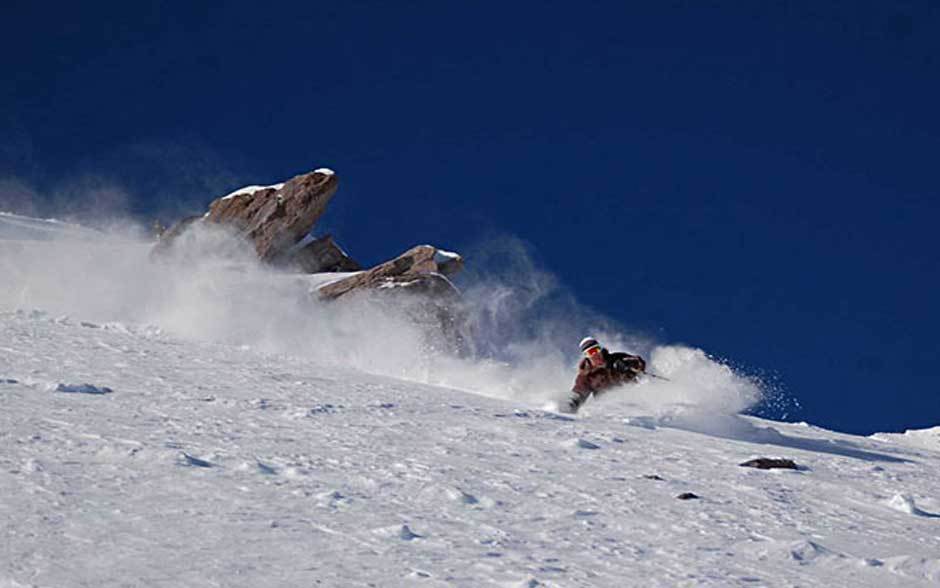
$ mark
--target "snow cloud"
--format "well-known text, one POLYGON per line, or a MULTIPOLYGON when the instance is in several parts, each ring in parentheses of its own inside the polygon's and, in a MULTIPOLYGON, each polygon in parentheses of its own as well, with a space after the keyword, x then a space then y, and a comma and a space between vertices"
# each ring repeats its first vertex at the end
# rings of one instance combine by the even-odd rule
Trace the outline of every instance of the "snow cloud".
POLYGON ((461 389, 541 408, 566 401, 574 378, 580 338, 590 333, 611 349, 643 354, 654 372, 669 378, 610 393, 585 405, 585 415, 606 404, 631 414, 687 416, 693 406, 701 414, 736 414, 760 400, 760 386, 697 349, 678 346, 662 346, 579 304, 556 278, 535 264, 531 249, 515 238, 496 239, 465 253, 469 271, 457 282, 463 291, 474 353, 460 355, 431 350, 421 328, 384 298, 363 296, 338 304, 318 301, 314 289, 325 277, 288 274, 258 265, 251 248, 220 227, 203 227, 190 233, 170 257, 155 260, 149 255, 152 243, 135 236, 140 231, 124 230, 102 233, 94 238, 67 238, 41 241, 4 238, 4 219, 0 218, 0 310, 37 309, 78 320, 153 325, 172 336, 252 347, 261 351, 303 357, 325 370, 336 366, 461 389))

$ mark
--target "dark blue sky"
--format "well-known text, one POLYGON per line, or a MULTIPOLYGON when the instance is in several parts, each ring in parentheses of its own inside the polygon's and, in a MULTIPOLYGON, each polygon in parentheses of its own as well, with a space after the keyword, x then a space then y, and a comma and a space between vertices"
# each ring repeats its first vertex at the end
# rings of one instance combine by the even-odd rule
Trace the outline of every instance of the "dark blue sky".
POLYGON ((38 212, 78 209, 101 182, 120 186, 130 194, 126 209, 144 219, 159 215, 169 220, 242 183, 274 182, 321 165, 337 169, 343 181, 328 226, 363 263, 377 262, 424 240, 460 250, 493 233, 512 233, 531 243, 541 262, 590 306, 666 341, 684 341, 749 368, 773 373, 804 408, 793 417, 840 430, 862 432, 940 425, 940 310, 940 239, 937 235, 940 78, 940 9, 928 2, 785 2, 521 3, 388 2, 170 3, 6 3, 0 31, 0 177, 15 178, 47 197, 38 212))

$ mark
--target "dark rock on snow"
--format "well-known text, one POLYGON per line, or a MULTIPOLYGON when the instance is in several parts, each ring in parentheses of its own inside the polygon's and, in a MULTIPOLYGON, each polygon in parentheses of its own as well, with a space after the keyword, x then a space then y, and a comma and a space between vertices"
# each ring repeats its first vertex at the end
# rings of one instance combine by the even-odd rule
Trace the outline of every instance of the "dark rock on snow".
POLYGON ((446 276, 453 275, 462 268, 463 260, 459 255, 442 251, 430 245, 422 245, 413 248, 396 258, 365 271, 325 285, 318 289, 319 296, 326 300, 342 300, 346 297, 367 292, 377 299, 395 305, 403 310, 417 326, 422 327, 427 334, 432 335, 428 342, 431 348, 440 347, 462 354, 471 353, 468 321, 460 303, 460 294, 446 276))
POLYGON ((701 498, 699 496, 695 494, 690 492, 686 492, 681 494, 677 496, 677 499, 682 500, 686 500, 697 499, 701 498))
POLYGON ((757 458, 738 464, 742 467, 748 467, 760 469, 788 469, 797 470, 800 468, 796 463, 789 459, 765 458, 757 458))
POLYGON ((59 383, 54 391, 68 393, 88 394, 99 395, 109 394, 114 391, 108 387, 100 387, 85 383, 86 384, 65 384, 59 383))

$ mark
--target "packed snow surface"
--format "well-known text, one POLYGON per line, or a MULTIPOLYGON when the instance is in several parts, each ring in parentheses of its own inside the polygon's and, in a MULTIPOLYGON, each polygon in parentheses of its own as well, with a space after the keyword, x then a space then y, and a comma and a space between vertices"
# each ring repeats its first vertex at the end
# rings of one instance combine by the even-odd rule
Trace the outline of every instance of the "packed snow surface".
POLYGON ((784 424, 739 415, 755 398, 752 384, 693 348, 663 345, 646 350, 651 366, 671 382, 649 380, 589 402, 576 418, 546 410, 571 385, 573 361, 550 350, 514 363, 453 358, 428 362, 405 324, 366 305, 347 313, 309 309, 308 280, 265 273, 230 258, 194 267, 146 265, 146 247, 104 242, 86 245, 24 242, 0 252, 0 478, 0 586, 614 586, 936 586, 940 579, 940 453, 932 447, 839 434, 803 424, 784 424), (764 471, 738 465, 757 456, 791 458, 800 469, 764 471))

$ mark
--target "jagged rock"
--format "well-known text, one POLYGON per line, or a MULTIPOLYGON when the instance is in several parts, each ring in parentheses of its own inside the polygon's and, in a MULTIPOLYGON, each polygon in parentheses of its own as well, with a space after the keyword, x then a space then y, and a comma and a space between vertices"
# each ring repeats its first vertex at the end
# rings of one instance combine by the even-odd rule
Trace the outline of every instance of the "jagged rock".
POLYGON ((362 269, 360 265, 348 256, 344 250, 336 244, 331 235, 326 235, 312 241, 296 250, 287 254, 287 258, 282 264, 293 267, 303 272, 308 273, 333 272, 343 272, 358 271, 362 269))
MULTIPOLYGON (((330 235, 314 239, 307 237, 336 191, 338 182, 333 171, 320 169, 294 178, 283 184, 246 187, 213 201, 204 216, 185 219, 166 232, 152 250, 154 256, 170 249, 180 238, 191 227, 197 223, 230 227, 253 245, 258 259, 272 265, 292 268, 309 273, 360 271, 360 266, 339 247, 330 235)), ((469 351, 468 321, 460 303, 460 294, 448 278, 462 269, 463 261, 460 256, 428 245, 420 245, 387 262, 320 287, 316 293, 323 300, 336 300, 356 292, 371 292, 380 304, 390 304, 401 309, 428 333, 429 347, 445 346, 459 353, 469 351)), ((208 245, 232 241, 209 238, 208 245)), ((198 247, 193 256, 202 255, 198 247)), ((236 247, 231 253, 240 254, 236 247)))
POLYGON ((180 235, 196 221, 230 226, 252 243, 259 259, 267 263, 284 258, 291 248, 308 234, 325 211, 338 186, 337 176, 329 169, 320 169, 295 177, 285 183, 268 186, 249 186, 217 199, 210 204, 208 213, 203 217, 191 217, 175 225, 163 235, 153 250, 154 255, 166 251, 180 235))
POLYGON ((355 290, 372 289, 387 290, 399 288, 409 289, 417 292, 438 295, 459 294, 446 277, 454 275, 462 269, 463 261, 459 255, 441 250, 429 245, 420 245, 409 250, 396 258, 353 276, 327 284, 319 289, 320 296, 327 299, 336 299, 355 290))
POLYGON ((750 467, 760 469, 789 469, 798 470, 799 466, 793 461, 789 459, 767 458, 757 458, 738 464, 742 467, 750 467))
POLYGON ((320 169, 309 173, 297 176, 283 184, 261 188, 256 190, 244 189, 218 199, 210 204, 207 221, 235 225, 254 243, 258 257, 263 261, 270 261, 282 255, 291 247, 309 233, 325 211, 328 204, 338 187, 338 178, 331 170, 320 169))
POLYGON ((471 353, 468 321, 462 307, 460 294, 447 277, 455 275, 462 268, 463 260, 459 255, 441 250, 429 245, 422 245, 413 248, 396 258, 365 271, 325 285, 318 289, 319 296, 326 300, 342 300, 345 296, 361 295, 367 293, 384 304, 390 304, 406 313, 417 326, 422 327, 428 338, 427 344, 431 348, 445 348, 456 353, 471 353))

